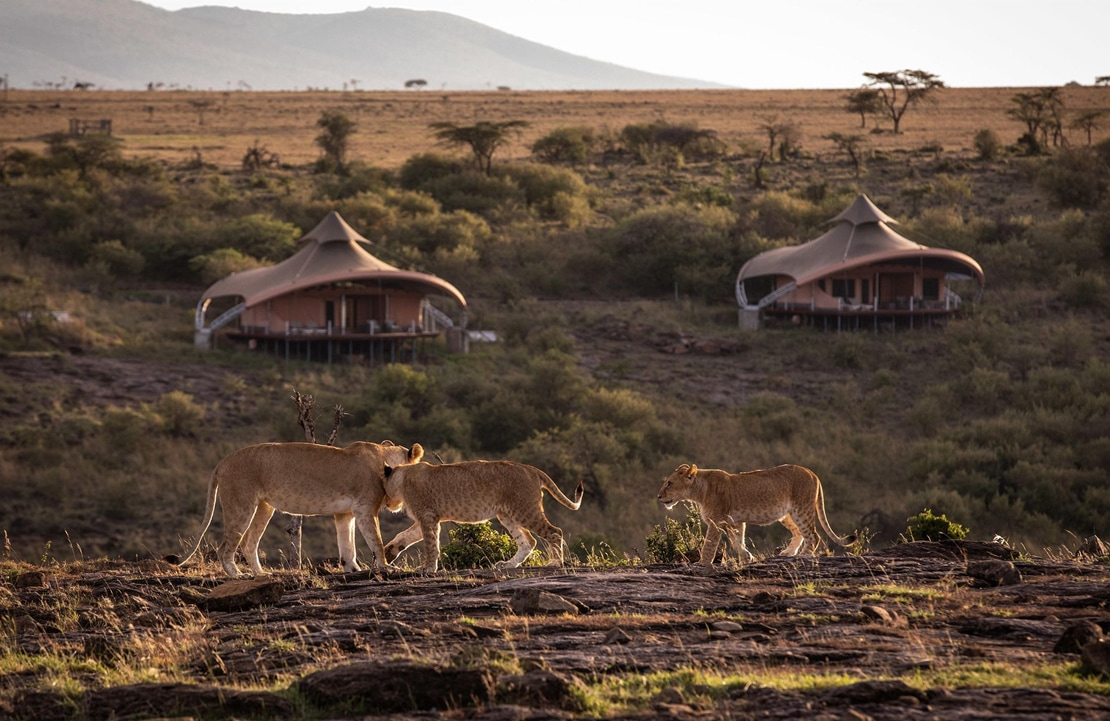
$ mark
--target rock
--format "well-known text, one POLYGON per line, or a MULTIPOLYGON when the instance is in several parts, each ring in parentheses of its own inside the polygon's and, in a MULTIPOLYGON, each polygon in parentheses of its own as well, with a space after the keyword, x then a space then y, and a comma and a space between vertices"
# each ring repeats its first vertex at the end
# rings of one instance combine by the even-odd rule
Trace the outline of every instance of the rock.
POLYGON ((968 562, 966 573, 984 586, 993 587, 1008 585, 1013 585, 1023 582, 1021 575, 1012 562, 1001 560, 984 560, 968 562))
POLYGON ((294 705, 287 699, 274 693, 257 691, 242 691, 232 688, 172 683, 165 684, 149 683, 98 689, 85 694, 84 717, 92 721, 126 718, 149 718, 173 716, 186 716, 221 717, 228 716, 269 718, 274 717, 294 717, 294 705))
POLYGON ((604 643, 611 645, 616 644, 627 644, 633 640, 629 634, 619 627, 614 627, 605 635, 604 643))
POLYGON ((1053 648, 1055 653, 1068 654, 1080 654, 1083 648, 1090 643, 1098 641, 1103 638, 1102 628, 1092 621, 1082 621, 1068 626, 1053 648))
POLYGON ((1093 675, 1100 675, 1105 678, 1110 678, 1110 639, 1101 638, 1082 647, 1081 654, 1081 668, 1083 672, 1093 675))
POLYGON ((492 675, 487 669, 466 668, 462 669, 407 661, 398 661, 393 663, 357 662, 310 674, 299 681, 299 690, 315 704, 327 708, 357 705, 366 713, 395 713, 422 710, 442 710, 467 705, 487 703, 493 699, 495 686, 492 675))
POLYGON ((830 704, 841 704, 884 703, 911 698, 923 700, 925 694, 903 682, 896 680, 888 681, 865 681, 834 689, 827 694, 827 698, 830 704))
POLYGON ((901 618, 895 613, 883 607, 874 605, 865 605, 860 608, 860 612, 865 618, 886 626, 894 626, 900 624, 901 618))
POLYGON ((499 680, 500 691, 498 695, 499 700, 515 704, 544 707, 551 706, 570 711, 583 711, 580 700, 583 695, 571 693, 573 688, 585 692, 585 686, 582 681, 573 675, 559 673, 543 669, 536 669, 521 675, 502 676, 499 680))
POLYGON ((578 615, 579 609, 576 604, 558 595, 536 588, 523 588, 515 591, 509 603, 510 608, 518 615, 561 614, 578 615))
POLYGON ((19 589, 38 588, 46 586, 49 575, 43 571, 36 570, 19 574, 12 579, 12 584, 15 588, 19 589))
POLYGON ((743 626, 735 621, 726 620, 722 620, 711 623, 711 628, 715 631, 730 633, 734 633, 743 631, 743 626))
POLYGON ((258 578, 245 580, 230 580, 213 589, 198 605, 206 611, 237 611, 275 603, 280 600, 284 592, 284 587, 280 581, 268 578, 258 578))

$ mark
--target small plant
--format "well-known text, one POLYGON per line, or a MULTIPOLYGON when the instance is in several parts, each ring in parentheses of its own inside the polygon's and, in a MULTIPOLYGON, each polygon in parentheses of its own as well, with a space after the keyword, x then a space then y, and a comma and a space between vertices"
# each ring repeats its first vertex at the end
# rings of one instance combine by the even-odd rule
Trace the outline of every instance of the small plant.
POLYGON ((909 525, 903 535, 907 540, 928 540, 932 541, 945 540, 960 540, 966 537, 969 531, 966 527, 948 520, 944 514, 936 515, 931 510, 926 508, 920 513, 907 519, 909 525))
POLYGON ((973 140, 973 144, 978 154, 979 160, 993 160, 997 158, 1002 149, 1002 142, 998 135, 993 130, 987 129, 982 129, 976 133, 973 140))
POLYGON ((506 561, 512 557, 516 549, 516 545, 510 536, 495 530, 490 522, 461 525, 449 531, 449 542, 441 546, 441 562, 445 569, 454 570, 492 567, 499 562, 506 561))
POLYGON ((668 517, 663 528, 655 524, 652 532, 645 540, 646 553, 650 563, 662 563, 692 562, 698 559, 704 534, 699 513, 694 506, 688 504, 686 517, 681 521, 668 517))

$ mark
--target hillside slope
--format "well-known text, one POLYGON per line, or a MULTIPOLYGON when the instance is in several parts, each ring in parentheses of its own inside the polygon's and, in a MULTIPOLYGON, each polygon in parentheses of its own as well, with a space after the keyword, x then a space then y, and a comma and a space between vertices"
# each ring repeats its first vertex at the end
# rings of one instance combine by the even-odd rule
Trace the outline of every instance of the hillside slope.
POLYGON ((179 88, 282 90, 352 86, 364 89, 401 89, 407 80, 422 79, 430 88, 460 90, 508 86, 521 89, 626 89, 715 87, 712 83, 650 74, 562 52, 447 13, 368 8, 359 12, 318 15, 296 15, 245 11, 234 8, 202 7, 170 12, 133 0, 8 0, 0 30, 0 59, 13 87, 43 86, 72 87, 76 81, 102 88, 134 89, 153 84, 179 88))

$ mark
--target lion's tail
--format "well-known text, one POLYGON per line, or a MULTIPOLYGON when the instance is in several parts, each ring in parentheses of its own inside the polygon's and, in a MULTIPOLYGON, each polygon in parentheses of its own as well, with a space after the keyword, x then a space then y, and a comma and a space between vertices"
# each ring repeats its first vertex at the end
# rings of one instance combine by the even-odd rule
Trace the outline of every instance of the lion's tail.
POLYGON ((841 546, 849 546, 853 544, 857 541, 857 535, 853 533, 845 536, 838 536, 832 529, 826 514, 823 486, 818 480, 817 491, 817 512, 818 518, 823 529, 834 542, 841 546))
POLYGON ((559 488, 549 476, 541 471, 542 487, 557 501, 564 506, 572 510, 579 510, 584 493, 584 483, 580 480, 575 492, 575 497, 572 502, 559 488))
POLYGON ((178 566, 183 566, 198 552, 204 536, 209 527, 214 515, 219 483, 218 478, 219 466, 212 475, 208 491, 206 512, 202 527, 197 535, 195 544, 191 551, 182 559, 178 560, 171 558, 178 566))

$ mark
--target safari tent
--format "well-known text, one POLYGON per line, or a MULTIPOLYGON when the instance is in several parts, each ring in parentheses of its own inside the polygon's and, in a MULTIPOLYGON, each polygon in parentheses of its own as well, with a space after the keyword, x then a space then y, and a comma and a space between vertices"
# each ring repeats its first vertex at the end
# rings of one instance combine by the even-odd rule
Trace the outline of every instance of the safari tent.
POLYGON ((739 271, 735 287, 742 327, 758 327, 763 320, 784 319, 842 329, 913 326, 948 318, 957 312, 963 299, 952 288, 955 281, 969 281, 977 300, 984 285, 984 271, 974 259, 958 251, 929 247, 909 240, 891 228, 898 222, 876 207, 869 198, 860 193, 848 208, 828 222, 833 226, 821 236, 800 245, 777 248, 752 257, 739 271))
POLYGON ((211 349, 218 335, 249 348, 302 359, 331 361, 338 356, 353 361, 398 360, 416 352, 417 345, 446 331, 449 348, 464 349, 467 300, 451 283, 433 275, 400 269, 375 257, 362 246, 369 242, 352 228, 334 210, 298 242, 302 245, 296 253, 276 265, 231 274, 205 290, 198 302, 195 315, 196 346, 211 349), (432 303, 433 298, 446 301, 458 319, 432 303))

